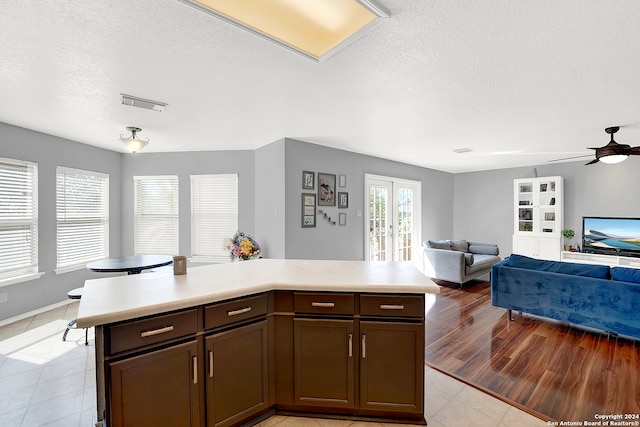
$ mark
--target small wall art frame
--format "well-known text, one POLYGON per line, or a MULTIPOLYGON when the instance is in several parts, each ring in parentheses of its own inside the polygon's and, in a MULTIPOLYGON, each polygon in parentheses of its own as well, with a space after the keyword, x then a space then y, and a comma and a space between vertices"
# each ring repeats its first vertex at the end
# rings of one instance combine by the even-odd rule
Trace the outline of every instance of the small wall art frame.
POLYGON ((302 174, 302 189, 309 190, 314 190, 315 188, 315 172, 309 171, 303 171, 302 174))
POLYGON ((346 187, 346 175, 339 175, 339 182, 338 186, 343 188, 346 187))
POLYGON ((332 174, 322 173, 318 172, 318 206, 335 206, 336 204, 335 194, 336 184, 336 175, 332 174))
POLYGON ((301 198, 302 203, 301 210, 301 224, 302 228, 309 228, 316 227, 316 195, 313 193, 302 193, 301 198))
POLYGON ((341 209, 348 208, 348 193, 346 192, 338 192, 337 203, 337 207, 341 209))
POLYGON ((346 226, 346 213, 339 213, 339 218, 338 225, 341 226, 346 226))

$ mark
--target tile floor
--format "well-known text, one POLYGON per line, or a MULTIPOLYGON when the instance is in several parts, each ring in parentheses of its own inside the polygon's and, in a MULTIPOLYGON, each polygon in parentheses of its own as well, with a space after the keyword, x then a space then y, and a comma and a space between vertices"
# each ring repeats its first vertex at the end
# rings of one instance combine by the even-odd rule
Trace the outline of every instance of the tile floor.
MULTIPOLYGON (((68 321, 76 317, 78 302, 74 302, 66 306, 57 308, 21 321, 0 327, 0 427, 62 426, 94 427, 96 415, 95 390, 95 368, 93 352, 93 333, 89 331, 89 346, 84 346, 84 330, 70 330, 65 343, 60 339, 68 321)), ((543 427, 547 423, 434 370, 426 368, 425 416, 430 427, 543 427)), ((395 425, 390 424, 274 416, 258 424, 262 427, 382 427, 395 425)))

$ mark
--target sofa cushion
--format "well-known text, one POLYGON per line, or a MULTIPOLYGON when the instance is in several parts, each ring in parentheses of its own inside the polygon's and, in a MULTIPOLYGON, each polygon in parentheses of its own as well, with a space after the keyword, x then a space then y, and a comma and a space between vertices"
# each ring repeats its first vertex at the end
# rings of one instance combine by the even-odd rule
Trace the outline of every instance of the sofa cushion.
POLYGON ((469 252, 469 245, 467 241, 465 240, 451 240, 449 241, 451 250, 462 252, 469 252))
POLYGON ((450 244, 448 240, 428 240, 427 243, 429 248, 436 249, 442 249, 451 250, 450 244))
POLYGON ((640 269, 635 268, 617 267, 613 267, 610 271, 612 281, 613 280, 634 283, 640 283, 640 269))
POLYGON ((588 277, 603 279, 610 279, 610 267, 599 265, 583 264, 536 259, 516 254, 512 254, 509 258, 508 266, 513 267, 541 271, 543 271, 588 277))
POLYGON ((470 253, 464 253, 465 265, 469 266, 473 264, 474 262, 474 255, 470 253))
POLYGON ((475 254, 495 255, 499 255, 499 250, 497 245, 489 244, 473 243, 469 243, 468 251, 475 254))

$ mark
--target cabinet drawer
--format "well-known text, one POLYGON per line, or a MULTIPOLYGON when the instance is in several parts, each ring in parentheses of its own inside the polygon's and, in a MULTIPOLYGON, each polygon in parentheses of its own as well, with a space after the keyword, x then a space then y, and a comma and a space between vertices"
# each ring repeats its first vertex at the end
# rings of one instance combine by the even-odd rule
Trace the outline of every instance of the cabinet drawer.
POLYGON ((197 329, 197 309, 192 309, 186 311, 153 317, 145 319, 131 321, 120 324, 109 326, 109 335, 110 353, 113 354, 132 349, 196 333, 197 329))
POLYGON ((408 317, 423 318, 425 314, 424 300, 424 296, 404 296, 379 294, 371 295, 360 295, 360 311, 362 316, 380 316, 403 317, 408 317))
POLYGON ((354 314, 354 295, 346 293, 294 293, 294 312, 299 313, 330 314, 354 314))
POLYGON ((257 317, 266 315, 267 311, 267 294, 257 295, 258 296, 249 297, 221 303, 205 307, 205 329, 209 329, 257 317))

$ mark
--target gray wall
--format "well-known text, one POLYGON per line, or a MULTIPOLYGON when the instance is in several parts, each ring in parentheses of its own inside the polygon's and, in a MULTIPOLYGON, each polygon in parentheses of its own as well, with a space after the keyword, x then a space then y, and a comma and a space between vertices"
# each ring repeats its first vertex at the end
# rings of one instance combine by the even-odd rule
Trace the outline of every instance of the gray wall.
POLYGON ((22 128, 0 123, 0 157, 30 161, 38 164, 39 226, 39 271, 46 273, 38 279, 0 288, 1 293, 7 292, 8 302, 0 304, 0 320, 10 318, 66 299, 66 293, 73 288, 81 287, 86 279, 98 277, 96 273, 81 270, 60 274, 54 272, 56 264, 56 220, 55 215, 56 199, 56 166, 62 166, 100 172, 109 174, 110 237, 110 256, 119 256, 121 252, 121 205, 120 201, 121 183, 121 154, 22 128))
POLYGON ((262 256, 270 258, 285 259, 285 228, 286 220, 292 220, 286 217, 285 206, 286 195, 285 190, 285 140, 283 139, 258 149, 255 152, 255 239, 261 244, 262 256))
POLYGON ((233 151, 150 153, 124 154, 122 164, 122 228, 123 256, 133 255, 134 247, 133 233, 134 229, 134 176, 157 175, 177 175, 179 179, 179 239, 180 255, 191 256, 190 197, 190 175, 207 174, 218 174, 238 173, 238 209, 239 207, 238 224, 239 229, 249 234, 254 234, 254 152, 250 150, 233 151))
POLYGON ((447 173, 341 150, 324 147, 287 138, 285 150, 286 162, 286 258, 309 259, 331 259, 364 260, 364 216, 357 216, 358 209, 364 214, 364 174, 374 174, 418 181, 422 182, 422 222, 421 229, 423 238, 449 238, 453 232, 453 219, 451 213, 453 201, 453 175, 447 173), (302 170, 316 171, 316 195, 317 193, 317 172, 347 175, 346 188, 336 190, 349 192, 349 208, 339 210, 335 207, 321 207, 337 220, 338 212, 347 212, 347 226, 332 226, 318 217, 316 228, 301 228, 301 193, 309 191, 302 189, 302 170))
POLYGON ((562 176, 564 184, 564 228, 571 228, 577 233, 573 243, 580 243, 583 216, 605 216, 640 217, 640 192, 636 184, 640 179, 639 159, 633 157, 618 165, 608 165, 601 163, 585 166, 586 161, 553 164, 528 167, 458 174, 454 175, 454 234, 456 238, 497 243, 503 257, 509 255, 512 249, 513 219, 513 179, 540 176, 562 176))

